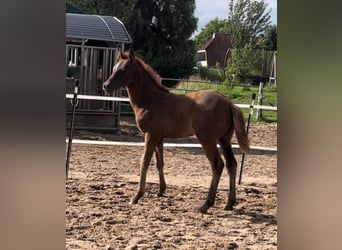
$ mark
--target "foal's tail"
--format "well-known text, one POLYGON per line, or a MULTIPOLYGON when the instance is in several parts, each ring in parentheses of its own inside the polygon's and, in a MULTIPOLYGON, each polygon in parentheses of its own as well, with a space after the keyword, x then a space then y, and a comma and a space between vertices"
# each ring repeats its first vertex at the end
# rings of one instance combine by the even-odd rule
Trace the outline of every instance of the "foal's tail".
POLYGON ((248 137, 245 128, 245 123, 244 119, 243 114, 240 108, 234 105, 232 105, 233 116, 233 120, 235 132, 240 148, 243 152, 248 153, 250 149, 248 137))

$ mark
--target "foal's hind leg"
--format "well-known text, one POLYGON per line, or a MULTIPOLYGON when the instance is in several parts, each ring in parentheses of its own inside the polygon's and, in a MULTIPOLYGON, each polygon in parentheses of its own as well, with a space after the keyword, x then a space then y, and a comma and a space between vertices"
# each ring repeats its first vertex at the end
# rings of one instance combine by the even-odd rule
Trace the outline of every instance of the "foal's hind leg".
POLYGON ((155 149, 156 145, 155 141, 151 138, 150 134, 146 133, 145 136, 145 146, 144 153, 141 159, 140 164, 140 177, 139 188, 137 193, 130 203, 132 204, 136 204, 140 198, 144 195, 145 191, 146 181, 147 170, 149 166, 151 158, 155 149))
POLYGON ((237 162, 233 153, 232 147, 227 138, 221 138, 219 142, 220 145, 222 149, 223 154, 226 160, 226 166, 228 171, 229 177, 229 196, 227 204, 224 209, 227 210, 232 210, 234 205, 236 201, 236 180, 237 162))
POLYGON ((163 141, 161 140, 157 145, 155 152, 156 158, 156 162, 157 168, 159 172, 159 189, 158 196, 162 196, 163 195, 166 188, 166 185, 164 175, 163 166, 164 168, 163 153, 163 141))
POLYGON ((203 143, 202 145, 208 159, 212 168, 212 177, 210 186, 207 198, 205 202, 198 210, 202 213, 206 213, 208 209, 209 208, 214 205, 215 199, 216 194, 219 182, 222 172, 224 165, 223 161, 218 150, 217 149, 216 142, 211 142, 213 143, 205 144, 203 143))

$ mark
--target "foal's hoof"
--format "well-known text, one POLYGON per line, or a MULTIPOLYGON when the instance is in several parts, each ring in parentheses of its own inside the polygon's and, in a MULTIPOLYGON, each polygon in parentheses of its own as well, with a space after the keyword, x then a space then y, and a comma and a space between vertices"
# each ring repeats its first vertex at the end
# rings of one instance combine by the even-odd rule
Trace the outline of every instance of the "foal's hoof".
POLYGON ((159 191, 157 194, 158 197, 163 197, 164 195, 164 189, 163 191, 159 191))
POLYGON ((139 192, 134 196, 136 197, 132 198, 129 204, 137 204, 140 198, 143 197, 144 193, 145 192, 139 192))
POLYGON ((140 198, 135 197, 132 199, 131 200, 129 203, 131 205, 137 204, 139 199, 140 198))
POLYGON ((129 202, 129 205, 133 205, 138 203, 132 200, 129 202))
POLYGON ((233 204, 228 203, 225 207, 224 210, 233 210, 233 204))
POLYGON ((198 212, 202 213, 203 214, 207 213, 207 211, 209 207, 206 205, 202 205, 202 206, 198 208, 198 212))

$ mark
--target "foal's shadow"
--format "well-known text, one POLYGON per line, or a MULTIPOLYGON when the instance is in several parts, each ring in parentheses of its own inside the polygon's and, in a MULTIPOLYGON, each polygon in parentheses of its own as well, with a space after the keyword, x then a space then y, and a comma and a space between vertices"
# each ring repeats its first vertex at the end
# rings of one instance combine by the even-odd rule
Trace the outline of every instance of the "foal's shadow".
POLYGON ((265 223, 267 225, 277 225, 277 219, 276 215, 268 214, 264 212, 266 208, 264 204, 258 202, 258 205, 254 204, 250 199, 258 199, 263 196, 262 191, 252 187, 253 188, 245 188, 244 192, 252 197, 245 197, 237 198, 237 202, 234 207, 231 213, 222 215, 222 217, 228 218, 231 217, 238 219, 241 219, 241 217, 247 218, 251 223, 256 224, 261 224, 265 223))
POLYGON ((238 217, 238 215, 244 215, 248 216, 251 223, 256 224, 261 224, 265 223, 267 226, 270 225, 277 225, 277 220, 275 216, 259 212, 249 210, 245 208, 241 208, 237 209, 234 209, 232 214, 231 217, 238 217))

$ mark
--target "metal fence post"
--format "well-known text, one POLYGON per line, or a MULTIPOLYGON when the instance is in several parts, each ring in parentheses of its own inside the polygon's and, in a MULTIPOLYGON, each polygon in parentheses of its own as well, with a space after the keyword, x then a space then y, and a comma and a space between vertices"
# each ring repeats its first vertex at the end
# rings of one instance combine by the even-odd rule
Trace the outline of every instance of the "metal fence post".
MULTIPOLYGON (((248 136, 250 121, 251 117, 253 113, 254 103, 256 95, 254 92, 251 97, 252 100, 249 108, 249 113, 248 118, 246 131, 246 135, 248 136)), ((244 164, 245 154, 243 151, 242 157, 240 171, 239 180, 238 184, 240 185, 241 184, 242 176, 243 166, 244 164)))
POLYGON ((78 92, 79 84, 79 80, 77 79, 75 79, 74 96, 72 102, 73 110, 72 108, 72 113, 70 129, 68 142, 68 146, 66 164, 66 179, 68 179, 69 163, 71 150, 73 133, 74 125, 74 119, 75 115, 76 107, 78 104, 77 96, 78 92))
MULTIPOLYGON (((258 104, 259 106, 262 105, 263 93, 263 82, 260 82, 258 96, 258 104)), ((259 120, 262 118, 262 108, 261 110, 258 106, 256 114, 256 119, 259 120)))

